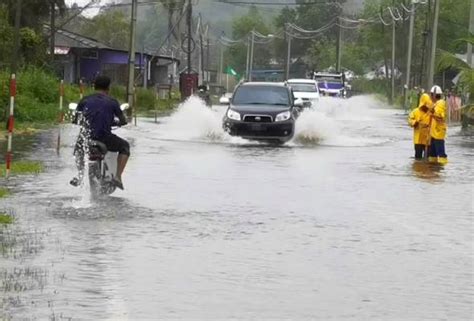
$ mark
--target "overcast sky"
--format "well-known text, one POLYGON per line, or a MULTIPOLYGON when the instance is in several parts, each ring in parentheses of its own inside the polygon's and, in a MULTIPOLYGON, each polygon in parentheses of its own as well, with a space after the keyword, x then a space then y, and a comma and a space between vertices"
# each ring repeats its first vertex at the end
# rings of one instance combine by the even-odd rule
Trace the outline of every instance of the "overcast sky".
MULTIPOLYGON (((65 1, 68 6, 70 6, 75 3, 76 3, 80 6, 86 5, 87 4, 91 1, 89 0, 67 0, 65 1)), ((90 10, 86 10, 84 13, 84 15, 88 16, 92 16, 96 14, 97 14, 98 10, 96 9, 92 9, 90 10)), ((99 3, 100 4, 102 5, 107 3, 110 2, 114 2, 111 0, 100 0, 99 3)))

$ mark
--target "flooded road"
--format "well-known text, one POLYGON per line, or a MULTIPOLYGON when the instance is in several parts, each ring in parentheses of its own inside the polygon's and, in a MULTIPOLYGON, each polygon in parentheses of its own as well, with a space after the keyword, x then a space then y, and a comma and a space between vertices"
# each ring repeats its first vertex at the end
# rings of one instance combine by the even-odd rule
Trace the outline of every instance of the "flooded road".
POLYGON ((87 187, 75 188, 67 184, 75 173, 72 148, 77 129, 67 125, 63 130, 63 145, 60 156, 55 155, 56 130, 41 135, 30 158, 44 160, 47 172, 35 177, 12 181, 14 196, 0 201, 0 208, 15 214, 16 223, 4 229, 1 235, 3 256, 0 262, 1 317, 6 319, 107 320, 181 319, 188 320, 260 319, 323 320, 471 320, 474 308, 473 233, 473 173, 474 138, 459 134, 459 128, 450 128, 447 147, 450 163, 444 168, 413 161, 411 135, 402 112, 388 109, 369 97, 354 97, 347 100, 323 99, 317 112, 304 112, 297 123, 297 134, 290 143, 281 147, 269 146, 226 136, 221 129, 222 106, 208 109, 196 101, 189 102, 170 117, 162 118, 158 124, 139 118, 137 127, 122 128, 116 132, 132 143, 132 155, 124 177, 125 190, 100 200, 91 200, 87 187))

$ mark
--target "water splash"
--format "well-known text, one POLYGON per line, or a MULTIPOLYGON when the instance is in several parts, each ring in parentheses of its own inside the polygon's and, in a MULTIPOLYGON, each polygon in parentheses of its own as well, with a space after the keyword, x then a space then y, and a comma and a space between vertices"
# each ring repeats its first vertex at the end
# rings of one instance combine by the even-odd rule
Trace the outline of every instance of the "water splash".
MULTIPOLYGON (((311 110, 305 110, 296 121, 295 136, 289 144, 295 146, 309 146, 320 145, 349 147, 375 145, 384 142, 379 138, 371 137, 372 131, 363 128, 371 125, 378 120, 377 110, 384 106, 374 98, 369 96, 359 96, 346 99, 336 99, 323 96, 316 107, 311 110)), ((211 110, 199 97, 191 97, 178 107, 177 111, 170 116, 163 119, 161 125, 156 130, 156 135, 163 139, 219 143, 248 144, 248 140, 228 135, 222 128, 222 119, 226 108, 221 106, 215 106, 211 110)))
POLYGON ((207 106, 200 98, 192 96, 179 106, 176 112, 169 117, 165 118, 159 129, 160 134, 164 135, 164 138, 169 138, 181 140, 198 140, 221 141, 227 136, 222 127, 222 115, 207 106))
POLYGON ((373 130, 369 129, 377 120, 377 108, 381 108, 381 103, 374 98, 369 96, 358 96, 347 99, 338 99, 326 97, 322 97, 314 108, 305 110, 300 116, 296 122, 295 133, 292 144, 308 146, 319 145, 349 147, 375 145, 383 143, 387 140, 373 137, 373 130))

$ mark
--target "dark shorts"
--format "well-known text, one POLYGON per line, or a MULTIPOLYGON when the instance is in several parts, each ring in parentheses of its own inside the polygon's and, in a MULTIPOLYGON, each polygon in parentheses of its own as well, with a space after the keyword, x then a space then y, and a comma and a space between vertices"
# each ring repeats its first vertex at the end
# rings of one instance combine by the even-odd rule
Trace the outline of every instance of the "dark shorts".
POLYGON ((447 158, 447 155, 445 151, 445 142, 446 141, 442 140, 431 138, 431 144, 429 148, 428 156, 431 157, 440 157, 447 158))
POLYGON ((130 156, 130 148, 129 143, 125 140, 113 134, 109 134, 109 135, 97 140, 103 142, 107 147, 107 151, 117 152, 124 155, 130 156))

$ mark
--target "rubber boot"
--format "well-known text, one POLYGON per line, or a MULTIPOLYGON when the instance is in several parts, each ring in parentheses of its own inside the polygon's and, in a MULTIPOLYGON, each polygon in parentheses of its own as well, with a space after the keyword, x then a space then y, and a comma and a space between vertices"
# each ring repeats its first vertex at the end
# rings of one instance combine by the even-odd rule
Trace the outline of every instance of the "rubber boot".
POLYGON ((439 164, 444 165, 448 164, 448 160, 447 157, 439 157, 438 162, 439 164))

